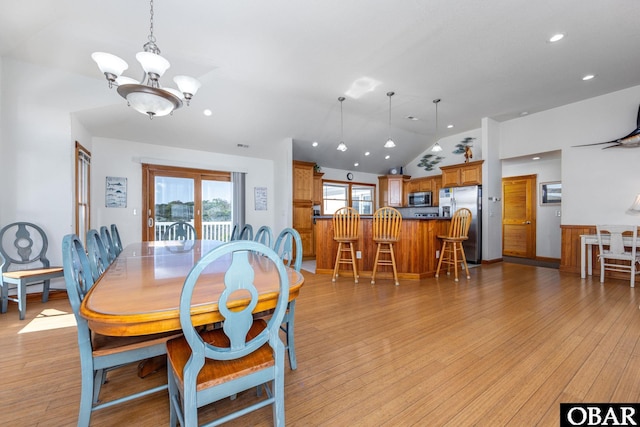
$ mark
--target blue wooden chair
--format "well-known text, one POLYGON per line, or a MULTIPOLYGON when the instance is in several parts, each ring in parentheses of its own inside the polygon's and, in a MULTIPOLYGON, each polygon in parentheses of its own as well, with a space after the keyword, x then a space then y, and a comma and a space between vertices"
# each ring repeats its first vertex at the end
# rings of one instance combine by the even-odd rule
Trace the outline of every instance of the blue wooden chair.
POLYGON ((108 226, 100 226, 100 236, 103 244, 107 250, 109 258, 109 263, 113 262, 117 256, 115 247, 108 226))
POLYGON ((254 241, 261 243, 269 247, 272 247, 273 237, 272 229, 268 226, 264 225, 259 228, 255 234, 254 241))
POLYGON ((114 247, 116 254, 116 256, 120 254, 122 252, 123 248, 123 247, 119 232, 116 224, 111 224, 110 229, 111 227, 111 235, 113 242, 114 247))
POLYGON ((289 293, 289 284, 287 272, 281 260, 273 250, 257 242, 241 240, 222 245, 206 254, 191 270, 185 281, 180 300, 180 320, 184 336, 167 342, 168 375, 170 406, 170 426, 175 426, 178 419, 182 427, 198 426, 198 408, 263 384, 267 392, 266 396, 258 402, 216 420, 209 425, 217 425, 239 417, 249 412, 269 405, 273 405, 273 419, 276 426, 284 426, 284 345, 279 336, 279 328, 285 314, 289 293), (201 332, 191 324, 191 301, 195 286, 204 270, 214 261, 231 255, 231 264, 224 276, 224 289, 217 302, 224 320, 221 328, 201 332), (268 261, 277 271, 279 278, 279 295, 273 315, 268 322, 262 319, 254 320, 252 312, 258 303, 258 294, 253 282, 254 274, 248 258, 256 256, 268 261), (249 294, 250 302, 242 311, 228 309, 229 296, 240 290, 249 294))
MULTIPOLYGON (((285 265, 294 269, 300 273, 302 262, 302 245, 301 238, 297 230, 290 228, 284 228, 278 236, 274 245, 274 249, 285 265)), ((281 325, 281 330, 285 332, 287 341, 286 345, 286 349, 288 353, 290 368, 293 370, 297 369, 297 360, 295 351, 294 332, 295 307, 296 301, 293 300, 288 303, 287 311, 281 325)))
POLYGON ((46 255, 48 244, 47 236, 41 228, 34 224, 26 222, 16 222, 3 227, 0 231, 0 269, 2 273, 0 280, 1 312, 6 313, 9 301, 17 302, 20 320, 25 319, 27 287, 29 285, 42 283, 43 288, 42 295, 42 302, 48 302, 51 279, 63 276, 63 268, 58 266, 51 267, 46 255), (16 297, 10 297, 9 293, 10 287, 16 289, 16 297))
POLYGON ((249 224, 245 224, 242 228, 239 234, 238 239, 239 240, 253 240, 253 227, 249 224))
POLYGON ((87 252, 94 282, 98 279, 111 263, 109 254, 97 230, 92 229, 87 232, 86 240, 87 244, 87 252))
POLYGON ((170 225, 164 232, 162 240, 193 240, 197 239, 197 234, 195 228, 189 223, 183 221, 179 221, 170 225))
POLYGON ((239 228, 237 224, 234 224, 230 237, 229 236, 229 241, 233 241, 238 240, 239 234, 239 228))
POLYGON ((109 337, 94 333, 89 328, 87 322, 80 314, 80 307, 83 299, 94 283, 89 260, 82 244, 76 235, 68 235, 63 238, 62 249, 65 282, 69 299, 77 324, 82 379, 80 405, 77 426, 89 426, 92 411, 108 407, 166 389, 166 384, 145 390, 109 401, 98 404, 98 398, 108 370, 127 364, 137 362, 166 353, 166 340, 177 336, 173 334, 153 335, 135 337, 109 337))

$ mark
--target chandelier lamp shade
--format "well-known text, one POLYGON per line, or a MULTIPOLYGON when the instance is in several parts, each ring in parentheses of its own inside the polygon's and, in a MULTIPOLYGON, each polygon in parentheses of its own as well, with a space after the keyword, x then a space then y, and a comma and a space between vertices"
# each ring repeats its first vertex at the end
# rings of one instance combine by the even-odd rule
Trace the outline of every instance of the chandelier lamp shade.
POLYGON ((169 61, 160 55, 160 50, 156 44, 153 22, 154 13, 153 6, 153 0, 150 0, 150 33, 148 37, 148 42, 144 44, 143 51, 136 54, 136 58, 144 70, 144 75, 141 81, 121 75, 129 68, 127 62, 113 54, 101 52, 94 52, 91 56, 107 79, 110 88, 117 85, 117 92, 127 100, 128 105, 143 114, 148 115, 151 119, 156 116, 165 116, 182 107, 184 102, 188 105, 202 84, 197 79, 183 75, 174 76, 174 81, 178 89, 161 86, 159 80, 170 66, 169 61))
POLYGON ((384 143, 384 148, 392 148, 396 147, 396 145, 392 139, 391 136, 391 98, 395 93, 391 91, 392 92, 387 92, 386 96, 387 95, 389 99, 389 111, 388 132, 388 140, 384 143))
POLYGON ((439 145, 438 140, 438 103, 442 100, 440 99, 434 99, 433 102, 435 105, 435 144, 432 146, 431 151, 434 152, 441 152, 443 148, 439 145))
POLYGON ((348 148, 344 142, 343 133, 343 115, 342 104, 345 99, 345 97, 339 97, 338 100, 340 102, 340 106, 341 128, 341 139, 336 149, 339 151, 345 152, 348 148))

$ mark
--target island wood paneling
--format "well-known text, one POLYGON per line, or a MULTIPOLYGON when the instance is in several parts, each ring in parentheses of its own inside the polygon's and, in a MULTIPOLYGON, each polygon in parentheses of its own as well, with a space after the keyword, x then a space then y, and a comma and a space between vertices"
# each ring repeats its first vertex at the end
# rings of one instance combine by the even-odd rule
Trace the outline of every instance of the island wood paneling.
MULTIPOLYGON (((441 244, 437 236, 447 233, 450 220, 436 219, 403 219, 399 241, 394 247, 399 279, 417 279, 429 277, 433 277, 437 266, 436 251, 440 249, 441 244)), ((332 218, 316 218, 316 273, 321 274, 332 274, 338 245, 333 239, 333 233, 332 218)), ((372 218, 362 217, 360 222, 359 239, 355 246, 355 250, 361 252, 362 256, 357 263, 358 270, 361 277, 370 277, 375 259, 376 246, 372 238, 372 218)), ((392 278, 392 266, 378 266, 379 278, 392 278)), ((340 274, 351 276, 350 266, 341 266, 340 274)))

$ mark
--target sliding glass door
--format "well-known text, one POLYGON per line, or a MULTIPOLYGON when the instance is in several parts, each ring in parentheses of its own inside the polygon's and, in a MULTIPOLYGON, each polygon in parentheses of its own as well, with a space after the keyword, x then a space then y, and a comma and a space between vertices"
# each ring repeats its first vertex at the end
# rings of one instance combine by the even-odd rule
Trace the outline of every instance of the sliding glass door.
POLYGON ((193 169, 171 167, 143 164, 143 222, 143 240, 161 240, 167 227, 176 222, 186 222, 194 226, 197 235, 192 238, 202 239, 221 240, 225 241, 229 239, 232 225, 232 186, 230 173, 193 169))

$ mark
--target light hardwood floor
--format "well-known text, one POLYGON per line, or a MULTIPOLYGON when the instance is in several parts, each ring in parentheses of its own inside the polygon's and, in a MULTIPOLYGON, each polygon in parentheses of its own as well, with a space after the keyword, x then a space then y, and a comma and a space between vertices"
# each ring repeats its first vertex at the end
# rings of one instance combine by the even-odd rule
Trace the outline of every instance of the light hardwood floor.
MULTIPOLYGON (((297 303, 296 327, 297 371, 286 370, 286 420, 290 426, 469 425, 501 426, 559 425, 559 402, 640 402, 640 312, 635 289, 629 288, 628 281, 610 279, 601 286, 597 276, 585 279, 553 269, 497 262, 470 270, 472 278, 455 283, 451 277, 402 282, 397 288, 390 279, 380 279, 372 286, 363 278, 357 285, 347 276, 332 284, 330 276, 303 272, 306 280, 297 303)), ((56 299, 49 302, 29 301, 26 321, 19 321, 15 303, 0 319, 1 358, 0 367, 0 425, 25 426, 64 426, 76 424, 80 379, 75 327, 62 327, 40 331, 41 326, 70 318, 67 299, 56 299)), ((168 423, 168 408, 166 392, 93 413, 92 426, 162 426, 168 423)), ((165 380, 165 370, 144 379, 135 378, 135 366, 111 373, 110 380, 104 387, 107 394, 117 387, 135 387, 165 380)), ((228 425, 271 425, 271 409, 265 408, 228 425)), ((256 399, 253 390, 214 405, 207 413, 223 412, 243 402, 256 399)))

